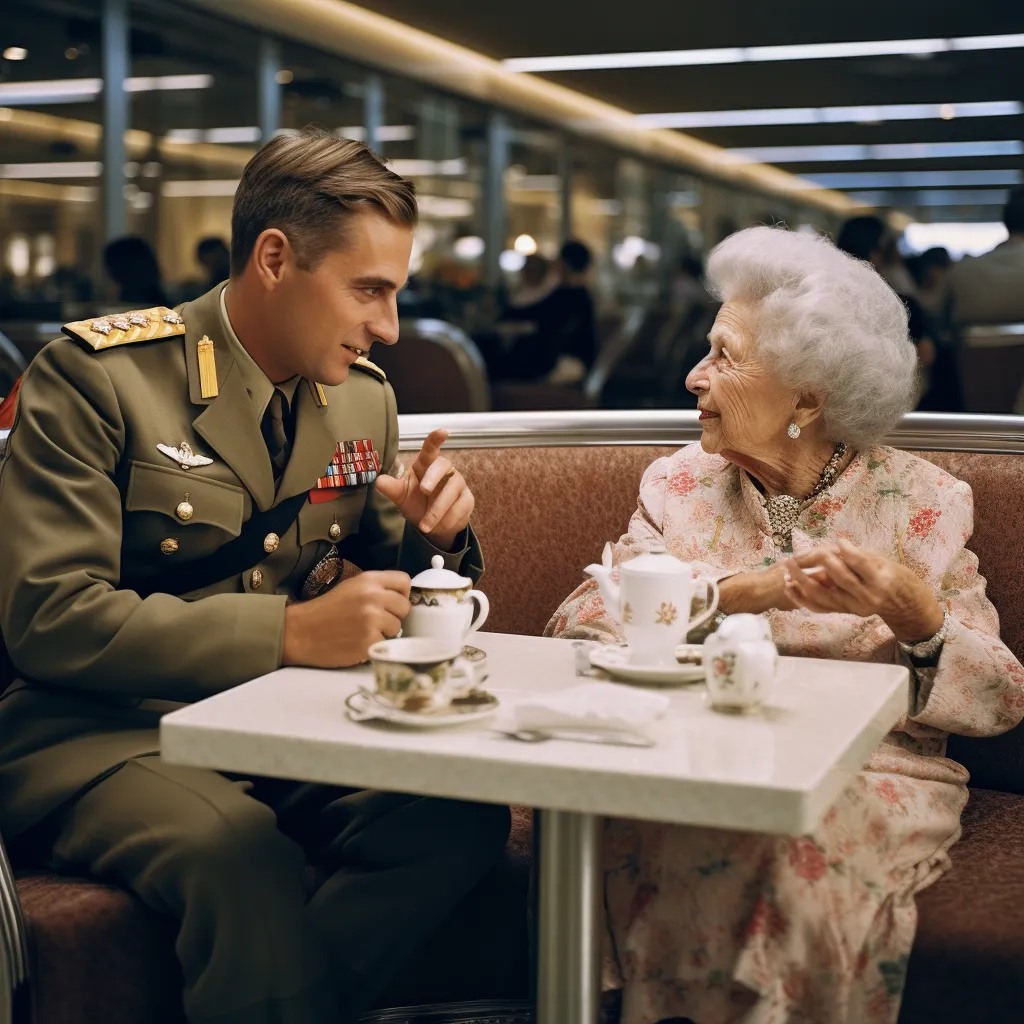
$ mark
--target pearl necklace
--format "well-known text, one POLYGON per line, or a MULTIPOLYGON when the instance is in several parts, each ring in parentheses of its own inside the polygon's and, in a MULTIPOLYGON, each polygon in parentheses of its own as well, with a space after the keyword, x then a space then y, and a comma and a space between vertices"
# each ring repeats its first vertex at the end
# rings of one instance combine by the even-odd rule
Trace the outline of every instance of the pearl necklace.
POLYGON ((840 466, 847 451, 847 445, 843 442, 838 442, 833 455, 824 468, 815 487, 803 500, 787 495, 762 498, 765 506, 773 540, 777 547, 787 550, 792 550, 792 532, 803 510, 810 506, 817 497, 834 483, 838 475, 840 466))

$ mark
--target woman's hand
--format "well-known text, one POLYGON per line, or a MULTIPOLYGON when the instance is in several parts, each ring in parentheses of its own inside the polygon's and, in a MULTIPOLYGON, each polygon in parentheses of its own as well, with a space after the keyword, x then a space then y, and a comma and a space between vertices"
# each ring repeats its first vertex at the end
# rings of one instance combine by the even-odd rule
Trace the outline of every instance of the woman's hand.
MULTIPOLYGON (((743 612, 758 614, 773 609, 791 611, 798 607, 786 587, 786 578, 792 571, 786 569, 786 563, 778 563, 763 570, 744 572, 720 580, 720 592, 719 609, 727 614, 743 612)), ((813 552, 808 552, 791 561, 807 570, 812 576, 825 575, 824 570, 817 568, 813 558, 813 552)))
POLYGON ((865 617, 879 615, 899 640, 908 643, 918 643, 935 635, 942 626, 944 613, 927 584, 909 569, 884 556, 864 551, 844 539, 836 544, 825 545, 780 565, 788 577, 783 586, 793 606, 820 613, 845 613, 865 617))

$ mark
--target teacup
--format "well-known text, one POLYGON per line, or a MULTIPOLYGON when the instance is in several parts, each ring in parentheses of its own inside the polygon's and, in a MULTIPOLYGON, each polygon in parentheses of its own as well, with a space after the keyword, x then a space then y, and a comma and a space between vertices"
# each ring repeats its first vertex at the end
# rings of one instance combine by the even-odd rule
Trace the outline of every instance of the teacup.
POLYGON ((434 639, 402 637, 379 642, 370 647, 369 655, 374 671, 377 698, 392 707, 408 712, 430 712, 446 707, 455 698, 464 696, 474 688, 474 673, 471 665, 460 655, 461 647, 434 639))

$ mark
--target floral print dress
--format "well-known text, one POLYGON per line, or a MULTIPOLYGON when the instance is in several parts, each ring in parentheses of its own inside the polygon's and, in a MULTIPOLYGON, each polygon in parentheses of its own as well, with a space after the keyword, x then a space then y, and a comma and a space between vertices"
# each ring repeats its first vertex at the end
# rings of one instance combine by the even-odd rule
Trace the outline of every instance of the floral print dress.
MULTIPOLYGON (((605 825, 606 921, 605 988, 623 989, 622 1024, 651 1024, 664 1018, 690 1017, 698 1024, 806 1022, 810 1024, 895 1023, 916 925, 915 895, 946 871, 967 796, 968 771, 944 756, 947 733, 986 737, 1012 728, 1024 715, 1024 670, 998 637, 998 619, 966 541, 974 531, 971 488, 929 463, 900 451, 879 447, 858 454, 835 484, 803 513, 792 537, 795 554, 840 537, 898 560, 927 581, 952 618, 949 635, 936 666, 915 673, 908 711, 811 836, 787 837, 613 819, 605 825)), ((642 480, 637 511, 614 550, 615 564, 637 555, 655 538, 702 575, 721 577, 767 567, 788 556, 773 543, 759 490, 739 468, 693 444, 650 465, 642 480)), ((783 655, 893 663, 899 656, 895 638, 881 619, 800 611, 768 613, 774 639, 783 655)), ((592 579, 569 596, 547 626, 549 635, 622 642, 621 630, 608 617, 592 579)))

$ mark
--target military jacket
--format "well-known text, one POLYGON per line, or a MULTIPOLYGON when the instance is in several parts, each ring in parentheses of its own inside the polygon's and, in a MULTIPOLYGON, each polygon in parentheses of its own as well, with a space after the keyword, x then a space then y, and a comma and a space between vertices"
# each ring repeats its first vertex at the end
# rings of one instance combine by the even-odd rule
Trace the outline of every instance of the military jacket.
MULTIPOLYGON (((394 392, 372 365, 353 369, 345 383, 331 388, 300 379, 293 391, 295 430, 290 457, 277 488, 259 421, 232 350, 219 296, 221 286, 176 310, 145 310, 147 339, 100 348, 69 336, 53 341, 36 357, 23 379, 15 422, 0 470, 0 626, 17 676, 0 701, 0 828, 16 833, 129 758, 157 750, 160 714, 274 670, 281 664, 286 600, 299 595, 312 570, 336 549, 360 568, 420 571, 437 551, 365 477, 355 476, 303 505, 290 529, 268 540, 258 561, 238 574, 181 597, 159 592, 144 597, 121 586, 121 579, 145 576, 210 555, 237 537, 250 516, 317 487, 341 442, 369 441, 387 472, 397 470, 398 432, 394 392), (202 387, 199 351, 204 338, 213 342, 216 388, 202 387), (181 442, 210 462, 186 470, 158 446, 181 452, 181 442)), ((446 566, 477 579, 482 571, 481 551, 469 530, 459 551, 444 554, 446 566)))

